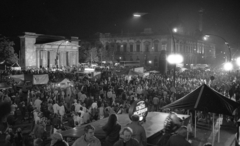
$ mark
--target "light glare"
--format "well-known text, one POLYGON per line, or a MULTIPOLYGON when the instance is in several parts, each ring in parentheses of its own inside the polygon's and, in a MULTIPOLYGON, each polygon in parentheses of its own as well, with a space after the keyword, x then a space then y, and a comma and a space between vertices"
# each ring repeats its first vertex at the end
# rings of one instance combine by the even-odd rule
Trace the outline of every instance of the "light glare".
POLYGON ((240 58, 239 56, 236 60, 237 65, 240 66, 240 58))
POLYGON ((224 65, 224 69, 227 71, 231 71, 233 68, 233 66, 231 62, 226 62, 224 65))
POLYGON ((171 54, 167 57, 167 61, 171 64, 179 64, 183 62, 183 58, 182 55, 178 54, 171 54))
POLYGON ((135 14, 132 16, 137 17, 141 17, 141 15, 139 14, 135 14))

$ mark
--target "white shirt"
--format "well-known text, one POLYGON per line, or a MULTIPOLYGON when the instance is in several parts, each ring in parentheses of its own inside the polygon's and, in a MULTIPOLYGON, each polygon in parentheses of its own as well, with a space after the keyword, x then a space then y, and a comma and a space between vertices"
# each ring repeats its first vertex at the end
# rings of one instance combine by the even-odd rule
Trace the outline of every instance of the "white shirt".
POLYGON ((58 114, 59 106, 56 102, 53 106, 53 110, 55 114, 58 114))
POLYGON ((78 112, 80 109, 81 105, 78 103, 76 104, 75 105, 75 112, 78 112))
POLYGON ((96 102, 93 102, 92 105, 93 110, 94 108, 98 108, 98 107, 96 102))
POLYGON ((59 113, 62 117, 65 113, 65 109, 63 105, 61 106, 59 106, 59 113))

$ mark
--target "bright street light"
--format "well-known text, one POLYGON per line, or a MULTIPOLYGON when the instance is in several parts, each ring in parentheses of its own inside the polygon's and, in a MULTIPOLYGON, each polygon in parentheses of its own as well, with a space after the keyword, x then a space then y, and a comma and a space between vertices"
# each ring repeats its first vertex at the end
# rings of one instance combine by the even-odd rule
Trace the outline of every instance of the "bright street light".
POLYGON ((177 28, 173 28, 173 32, 176 33, 178 32, 178 29, 177 28))
POLYGON ((203 38, 206 42, 207 39, 208 41, 209 35, 205 35, 203 38))
POLYGON ((148 61, 150 65, 152 62, 151 60, 148 61))
POLYGON ((229 71, 231 71, 233 68, 233 66, 231 62, 226 62, 224 65, 224 70, 229 71))
POLYGON ((141 17, 141 15, 139 14, 135 14, 132 16, 137 17, 141 17))
POLYGON ((138 18, 142 16, 148 14, 146 13, 135 13, 134 12, 133 17, 138 18))
POLYGON ((237 65, 240 66, 240 58, 239 56, 236 60, 237 65))
POLYGON ((183 56, 179 54, 171 54, 167 57, 167 61, 171 64, 179 64, 183 62, 183 56))

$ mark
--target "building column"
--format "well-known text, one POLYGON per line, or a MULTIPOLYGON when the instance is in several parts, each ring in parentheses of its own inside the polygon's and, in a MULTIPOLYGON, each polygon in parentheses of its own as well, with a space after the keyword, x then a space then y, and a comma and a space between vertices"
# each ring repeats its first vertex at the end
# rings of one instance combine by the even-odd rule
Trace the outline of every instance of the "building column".
POLYGON ((75 52, 76 56, 76 65, 78 65, 79 61, 79 52, 77 51, 75 52))
POLYGON ((36 50, 36 67, 39 68, 40 64, 40 55, 39 50, 36 50))

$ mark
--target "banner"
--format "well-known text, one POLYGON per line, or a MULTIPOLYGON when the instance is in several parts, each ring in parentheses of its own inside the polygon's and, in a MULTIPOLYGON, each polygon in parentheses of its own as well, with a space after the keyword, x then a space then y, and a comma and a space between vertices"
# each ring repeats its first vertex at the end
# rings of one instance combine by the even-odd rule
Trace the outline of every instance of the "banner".
POLYGON ((47 84, 49 80, 49 78, 48 74, 44 74, 40 75, 33 75, 33 84, 36 84, 34 85, 39 84, 47 84))
POLYGON ((140 67, 138 68, 134 68, 134 72, 140 73, 144 73, 144 67, 140 67))

